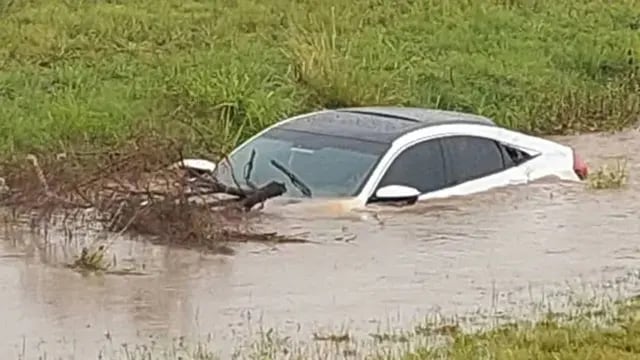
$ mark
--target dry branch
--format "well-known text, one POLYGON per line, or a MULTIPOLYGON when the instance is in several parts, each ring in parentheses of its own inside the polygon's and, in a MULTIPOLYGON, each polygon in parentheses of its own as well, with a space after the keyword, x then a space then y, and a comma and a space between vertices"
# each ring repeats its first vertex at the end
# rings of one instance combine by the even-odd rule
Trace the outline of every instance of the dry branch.
POLYGON ((284 184, 275 181, 250 191, 223 185, 210 175, 195 175, 184 169, 172 167, 176 162, 175 157, 182 161, 181 152, 170 144, 142 144, 137 143, 132 150, 90 155, 68 154, 61 156, 36 158, 33 154, 27 158, 31 161, 2 165, 8 189, 0 199, 0 205, 7 206, 18 212, 36 214, 39 219, 50 218, 53 214, 63 212, 67 216, 74 211, 90 211, 106 230, 152 236, 160 241, 190 247, 219 248, 221 242, 238 240, 245 241, 249 238, 268 240, 279 239, 272 234, 253 234, 233 227, 243 224, 237 220, 256 206, 287 191, 284 184), (233 197, 229 199, 210 198, 221 193, 233 197), (166 154, 178 154, 173 157, 166 154))

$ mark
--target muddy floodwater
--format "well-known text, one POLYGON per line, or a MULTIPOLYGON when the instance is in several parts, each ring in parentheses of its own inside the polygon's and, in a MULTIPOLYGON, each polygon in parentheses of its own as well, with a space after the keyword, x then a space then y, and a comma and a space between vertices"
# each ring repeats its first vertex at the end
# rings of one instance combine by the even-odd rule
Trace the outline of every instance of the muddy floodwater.
POLYGON ((260 326, 306 336, 314 330, 347 328, 364 334, 388 327, 401 327, 435 311, 449 314, 484 311, 514 311, 573 290, 598 291, 609 288, 618 293, 630 294, 640 289, 640 278, 636 276, 640 261, 640 188, 637 175, 640 170, 640 132, 632 131, 611 135, 592 135, 554 138, 577 149, 593 168, 622 156, 628 160, 629 184, 625 189, 592 191, 581 185, 550 181, 494 191, 463 198, 436 201, 408 209, 378 210, 377 215, 321 216, 300 211, 268 210, 263 219, 282 233, 305 233, 314 243, 281 245, 249 244, 238 247, 236 256, 205 256, 191 251, 170 249, 125 239, 115 239, 111 251, 121 267, 134 266, 146 275, 83 276, 58 265, 66 260, 59 244, 67 242, 67 248, 91 239, 89 235, 67 239, 61 234, 49 233, 47 251, 36 250, 44 235, 22 231, 0 234, 0 295, 0 354, 3 359, 13 359, 26 350, 27 358, 46 352, 49 356, 73 354, 82 359, 94 358, 108 337, 115 343, 135 343, 151 337, 196 336, 211 335, 221 347, 235 345, 260 326))

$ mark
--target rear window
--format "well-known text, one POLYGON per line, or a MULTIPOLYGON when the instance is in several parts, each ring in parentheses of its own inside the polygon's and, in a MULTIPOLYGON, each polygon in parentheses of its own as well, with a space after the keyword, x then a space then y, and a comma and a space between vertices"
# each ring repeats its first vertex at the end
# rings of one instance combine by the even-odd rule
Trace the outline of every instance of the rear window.
POLYGON ((505 167, 503 161, 503 155, 498 143, 492 140, 484 138, 471 136, 454 136, 441 139, 445 158, 446 159, 447 177, 449 181, 449 185, 454 185, 502 171, 505 167))

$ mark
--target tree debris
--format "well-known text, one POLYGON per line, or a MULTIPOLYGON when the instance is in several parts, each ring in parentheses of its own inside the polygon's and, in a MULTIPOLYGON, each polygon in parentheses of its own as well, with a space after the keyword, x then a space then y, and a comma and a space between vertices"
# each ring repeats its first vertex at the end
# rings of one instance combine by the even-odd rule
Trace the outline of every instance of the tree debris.
POLYGON ((91 154, 69 153, 53 156, 41 156, 27 155, 26 161, 15 160, 0 166, 0 170, 5 180, 0 193, 0 205, 7 207, 20 214, 29 213, 42 220, 63 212, 65 217, 91 214, 96 221, 103 224, 105 230, 151 236, 155 241, 180 246, 202 248, 217 252, 230 253, 225 243, 236 241, 279 241, 292 240, 275 234, 259 234, 241 228, 247 216, 255 206, 284 193, 286 189, 283 183, 273 181, 264 186, 247 191, 239 187, 229 187, 218 182, 213 174, 194 174, 185 169, 170 166, 183 159, 180 148, 171 142, 138 140, 122 151, 111 151, 91 154), (220 198, 215 196, 224 195, 228 198, 220 198))

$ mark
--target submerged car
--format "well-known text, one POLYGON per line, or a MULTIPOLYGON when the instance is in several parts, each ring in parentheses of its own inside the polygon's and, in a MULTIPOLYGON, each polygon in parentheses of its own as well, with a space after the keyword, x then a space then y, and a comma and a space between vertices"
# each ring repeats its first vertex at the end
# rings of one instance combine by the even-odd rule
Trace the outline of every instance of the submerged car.
POLYGON ((500 187, 525 183, 547 177, 554 177, 571 181, 583 181, 588 173, 588 166, 571 147, 497 126, 491 119, 482 116, 452 111, 401 107, 357 107, 325 110, 295 116, 281 121, 257 134, 233 150, 226 161, 216 164, 206 160, 192 159, 183 161, 182 166, 196 170, 215 171, 217 179, 223 184, 248 190, 275 180, 285 184, 286 190, 284 196, 296 198, 323 198, 348 200, 357 206, 388 201, 407 201, 412 202, 435 198, 466 195, 500 187))

